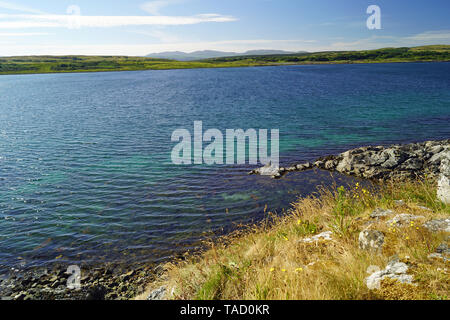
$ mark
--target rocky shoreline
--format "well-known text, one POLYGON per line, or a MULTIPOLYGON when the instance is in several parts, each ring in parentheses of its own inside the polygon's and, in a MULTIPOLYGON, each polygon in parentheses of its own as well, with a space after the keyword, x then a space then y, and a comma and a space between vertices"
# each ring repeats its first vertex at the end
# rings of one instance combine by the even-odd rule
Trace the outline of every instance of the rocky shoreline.
POLYGON ((296 172, 308 170, 315 168, 331 171, 336 171, 344 174, 367 179, 371 179, 383 181, 394 179, 401 179, 427 177, 437 179, 441 172, 441 165, 444 160, 450 161, 450 139, 439 141, 429 141, 417 143, 391 145, 387 147, 383 146, 368 146, 352 149, 336 155, 331 155, 319 158, 312 162, 301 163, 286 167, 275 168, 270 165, 253 170, 248 174, 254 174, 269 175, 273 178, 277 179, 282 177, 289 172, 296 172))
MULTIPOLYGON (((394 179, 404 179, 426 177, 438 180, 438 197, 444 202, 450 203, 450 139, 445 140, 406 144, 399 144, 386 147, 382 146, 369 146, 352 149, 337 155, 333 155, 322 157, 313 162, 300 163, 284 168, 276 168, 269 165, 252 171, 248 174, 255 174, 268 175, 275 179, 281 178, 290 172, 297 172, 309 170, 316 168, 331 171, 335 171, 348 175, 369 179, 384 181, 394 179)), ((130 299, 144 292, 148 284, 159 278, 162 273, 162 267, 146 266, 118 266, 109 265, 99 268, 88 268, 81 273, 81 289, 69 289, 67 283, 71 273, 67 273, 67 266, 56 266, 49 270, 44 269, 21 272, 13 270, 4 279, 0 279, 0 300, 115 300, 130 299)))
POLYGON ((79 279, 81 285, 80 289, 69 289, 68 283, 72 273, 67 272, 67 266, 54 266, 51 270, 43 269, 35 269, 27 271, 11 270, 9 274, 5 275, 4 279, 0 279, 0 300, 128 300, 144 292, 148 284, 156 279, 161 272, 160 267, 144 266, 136 266, 108 265, 101 267, 83 268, 79 279))

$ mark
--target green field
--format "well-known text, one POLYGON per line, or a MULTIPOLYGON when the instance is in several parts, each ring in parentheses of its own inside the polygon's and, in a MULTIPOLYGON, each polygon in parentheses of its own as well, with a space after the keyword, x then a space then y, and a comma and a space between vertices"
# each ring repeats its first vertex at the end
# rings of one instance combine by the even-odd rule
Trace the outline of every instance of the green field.
POLYGON ((356 51, 336 51, 278 55, 250 56, 240 56, 217 58, 185 62, 170 60, 139 57, 115 56, 36 56, 0 57, 0 74, 25 74, 48 73, 77 72, 122 71, 178 69, 207 68, 238 67, 283 65, 319 64, 368 63, 413 62, 438 61, 450 61, 450 45, 435 45, 409 48, 405 47, 399 48, 386 48, 374 50, 356 51))

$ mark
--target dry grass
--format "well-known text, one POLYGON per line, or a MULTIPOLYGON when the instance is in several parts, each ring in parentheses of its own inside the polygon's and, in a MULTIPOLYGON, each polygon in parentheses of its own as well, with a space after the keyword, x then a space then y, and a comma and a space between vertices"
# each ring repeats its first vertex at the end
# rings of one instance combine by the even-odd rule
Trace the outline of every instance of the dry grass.
POLYGON ((159 282, 152 284, 148 291, 164 284, 170 290, 170 299, 261 299, 265 300, 306 299, 449 299, 449 275, 444 262, 430 261, 427 257, 446 237, 444 233, 430 234, 418 221, 403 228, 387 225, 385 220, 374 221, 368 215, 377 207, 393 210, 398 213, 410 213, 424 216, 426 220, 450 216, 450 207, 436 200, 435 187, 431 182, 401 182, 381 185, 373 192, 356 185, 350 190, 340 187, 333 190, 322 190, 320 196, 301 199, 292 205, 292 209, 285 217, 270 216, 265 222, 229 236, 220 243, 212 243, 209 250, 199 256, 166 265, 167 276, 159 282), (381 289, 370 291, 364 283, 369 266, 379 266, 382 270, 394 253, 410 265, 409 273, 414 275, 415 281, 414 291, 409 286, 392 281, 383 281, 381 289), (381 255, 358 249, 358 236, 360 231, 367 227, 382 231, 385 235, 385 242, 381 255), (306 243, 299 240, 324 231, 333 231, 332 241, 306 243), (399 198, 406 203, 400 207, 394 202, 399 198))

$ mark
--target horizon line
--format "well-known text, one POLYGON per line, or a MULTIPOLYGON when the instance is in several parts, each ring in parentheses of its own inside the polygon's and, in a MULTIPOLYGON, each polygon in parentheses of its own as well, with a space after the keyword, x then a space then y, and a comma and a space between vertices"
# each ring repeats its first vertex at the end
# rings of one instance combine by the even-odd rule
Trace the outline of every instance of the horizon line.
MULTIPOLYGON (((0 55, 0 57, 4 58, 21 57, 44 57, 48 56, 53 57, 76 56, 93 57, 141 57, 145 58, 147 55, 164 53, 169 53, 178 52, 188 54, 207 51, 219 52, 240 54, 244 54, 251 51, 285 51, 287 55, 291 54, 304 53, 315 54, 313 53, 340 52, 346 52, 369 51, 387 49, 394 48, 392 49, 405 48, 432 47, 433 46, 450 46, 450 44, 441 44, 436 44, 429 45, 407 46, 393 46, 381 47, 373 49, 359 49, 321 50, 317 51, 297 50, 269 49, 252 49, 241 52, 235 51, 225 51, 210 49, 206 49, 190 51, 182 51, 178 50, 157 52, 152 52, 146 55, 125 55, 119 54, 115 55, 83 54, 78 54, 74 53, 68 54, 38 54, 16 55, 8 55, 6 56, 0 55)), ((270 54, 259 54, 262 55, 272 55, 270 54)))

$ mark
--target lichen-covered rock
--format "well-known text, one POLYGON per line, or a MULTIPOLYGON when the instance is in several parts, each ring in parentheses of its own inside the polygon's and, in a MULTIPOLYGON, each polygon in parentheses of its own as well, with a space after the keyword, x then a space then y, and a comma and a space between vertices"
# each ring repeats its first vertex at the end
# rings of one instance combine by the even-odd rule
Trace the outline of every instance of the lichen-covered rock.
POLYGON ((148 297, 147 300, 163 300, 165 297, 167 292, 167 288, 164 286, 161 287, 151 292, 148 297))
POLYGON ((398 214, 392 219, 387 221, 386 223, 388 226, 392 226, 403 227, 407 226, 413 221, 419 220, 421 219, 425 219, 425 217, 424 216, 420 216, 408 214, 398 214))
POLYGON ((381 232, 377 230, 363 230, 359 235, 359 246, 361 249, 370 251, 375 252, 381 252, 382 247, 384 243, 384 234, 381 232))
MULTIPOLYGON (((419 143, 415 143, 400 145, 392 145, 387 147, 381 146, 369 146, 352 149, 337 155, 331 155, 319 158, 311 163, 299 164, 289 167, 297 170, 288 170, 284 172, 297 171, 302 171, 314 167, 325 170, 334 171, 349 175, 370 179, 384 180, 397 179, 404 179, 421 177, 426 175, 431 178, 437 178, 441 171, 440 166, 444 163, 446 159, 450 159, 450 139, 440 141, 430 141, 419 143)), ((447 179, 442 180, 444 199, 449 199, 448 181, 449 175, 446 175, 447 179)), ((250 172, 256 174, 262 174, 266 170, 257 169, 250 172)), ((271 168, 270 175, 273 177, 279 177, 271 168)), ((279 170, 277 173, 282 174, 279 170)))
POLYGON ((447 160, 450 159, 450 149, 448 145, 445 145, 440 152, 435 153, 429 160, 430 163, 435 165, 440 166, 443 161, 443 160, 447 160))
POLYGON ((396 259, 390 261, 384 270, 377 271, 368 276, 365 280, 367 287, 371 290, 378 289, 380 288, 380 284, 383 279, 388 278, 395 279, 402 283, 412 284, 414 279, 412 275, 408 275, 407 272, 409 268, 404 262, 400 262, 396 259))
POLYGON ((441 260, 445 262, 446 262, 450 261, 450 259, 446 256, 442 255, 444 254, 436 253, 432 253, 428 255, 428 259, 433 260, 441 260))
POLYGON ((429 255, 428 256, 429 259, 432 259, 441 260, 445 262, 449 262, 450 260, 450 250, 447 244, 448 243, 442 243, 436 248, 436 252, 429 255))
POLYGON ((450 204, 450 161, 449 159, 445 159, 441 161, 440 171, 440 175, 438 181, 437 195, 438 199, 447 204, 450 204))
POLYGON ((424 227, 428 229, 431 232, 450 232, 450 219, 436 219, 428 221, 424 224, 424 227))
POLYGON ((271 176, 276 174, 279 172, 279 168, 276 166, 274 166, 270 163, 259 169, 259 174, 262 175, 266 175, 271 176))
POLYGON ((446 243, 443 243, 441 244, 437 247, 436 252, 439 253, 443 254, 450 255, 450 249, 446 243))
POLYGON ((423 206, 419 206, 421 205, 417 206, 418 208, 424 210, 424 211, 428 211, 432 212, 433 210, 427 207, 423 206))
POLYGON ((370 215, 371 218, 377 218, 389 216, 395 213, 393 211, 388 209, 376 208, 370 215))
POLYGON ((328 241, 332 240, 331 235, 332 235, 332 231, 326 231, 312 237, 305 238, 299 241, 299 242, 303 242, 308 243, 322 241, 328 241))

